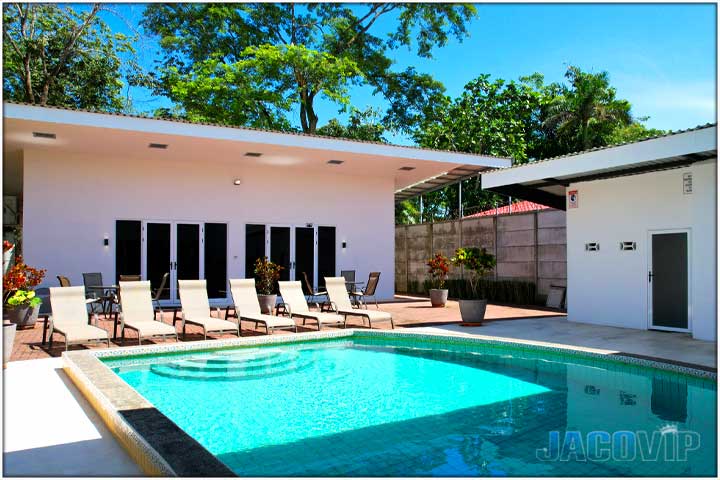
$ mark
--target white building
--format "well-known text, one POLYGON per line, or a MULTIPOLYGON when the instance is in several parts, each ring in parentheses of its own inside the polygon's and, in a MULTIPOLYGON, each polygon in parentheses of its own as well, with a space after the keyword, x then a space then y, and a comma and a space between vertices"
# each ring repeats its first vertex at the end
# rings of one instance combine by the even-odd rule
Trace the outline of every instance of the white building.
POLYGON ((716 340, 717 275, 716 268, 717 127, 713 125, 614 147, 594 150, 482 174, 482 188, 567 210, 567 298, 568 318, 572 321, 641 329, 656 329, 691 333, 695 339, 716 340))
POLYGON ((73 284, 82 284, 82 272, 102 272, 105 284, 115 283, 120 274, 139 274, 157 284, 165 272, 171 273, 169 301, 177 301, 176 278, 207 278, 210 296, 222 301, 227 295, 227 279, 251 277, 253 260, 265 254, 285 267, 282 278, 301 279, 304 271, 316 286, 323 284, 322 277, 339 275, 341 270, 355 270, 357 280, 365 280, 371 271, 382 272, 377 298, 391 298, 394 293, 394 199, 436 184, 470 176, 486 169, 508 166, 511 161, 492 157, 231 127, 6 103, 4 107, 3 179, 4 195, 17 198, 22 207, 22 244, 26 263, 47 270, 46 286, 57 285, 56 275, 68 276, 73 284))

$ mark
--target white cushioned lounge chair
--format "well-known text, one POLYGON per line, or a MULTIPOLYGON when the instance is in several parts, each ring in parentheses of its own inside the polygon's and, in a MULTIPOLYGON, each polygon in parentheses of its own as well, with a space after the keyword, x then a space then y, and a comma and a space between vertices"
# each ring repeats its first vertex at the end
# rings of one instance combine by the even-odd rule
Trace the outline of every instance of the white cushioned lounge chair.
POLYGON ((392 314, 379 310, 357 309, 353 308, 347 291, 345 278, 341 277, 325 277, 325 281, 329 299, 332 310, 339 314, 347 316, 358 316, 363 318, 363 325, 366 318, 371 329, 372 327, 372 322, 390 321, 392 329, 394 325, 392 314))
POLYGON ((238 318, 238 323, 242 320, 254 322, 257 329, 258 322, 264 324, 268 335, 272 330, 279 329, 291 329, 297 332, 297 326, 292 318, 262 314, 256 291, 255 279, 229 279, 230 287, 233 300, 233 307, 238 318))
POLYGON ((282 305, 287 313, 291 318, 298 317, 303 319, 303 326, 307 319, 315 320, 318 325, 318 330, 321 330, 322 325, 341 325, 345 326, 346 320, 343 316, 334 313, 322 312, 315 312, 310 310, 301 285, 301 281, 278 281, 281 296, 283 301, 282 305))
POLYGON ((120 316, 122 337, 123 343, 125 338, 125 327, 134 330, 138 333, 138 343, 141 344, 143 338, 153 338, 158 337, 163 338, 174 337, 177 342, 177 332, 175 327, 162 322, 162 316, 160 321, 155 320, 155 312, 151 292, 150 281, 120 281, 120 316))
POLYGON ((97 326, 98 318, 94 311, 92 315, 95 325, 88 324, 89 314, 87 308, 87 301, 84 285, 75 287, 50 287, 50 299, 52 310, 49 329, 49 348, 52 348, 53 333, 58 333, 64 336, 66 349, 72 344, 105 343, 110 347, 110 339, 107 331, 97 326))
POLYGON ((205 339, 208 333, 214 333, 233 332, 240 337, 239 324, 219 318, 219 309, 215 309, 218 317, 213 317, 209 303, 205 280, 178 280, 179 290, 179 294, 181 302, 182 316, 182 328, 183 338, 185 338, 186 323, 202 327, 205 339))

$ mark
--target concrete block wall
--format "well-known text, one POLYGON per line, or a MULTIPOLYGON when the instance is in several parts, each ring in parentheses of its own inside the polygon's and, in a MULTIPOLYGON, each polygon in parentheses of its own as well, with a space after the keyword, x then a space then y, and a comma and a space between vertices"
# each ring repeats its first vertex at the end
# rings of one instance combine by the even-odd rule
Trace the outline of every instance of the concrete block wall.
MULTIPOLYGON (((546 296, 551 285, 566 285, 566 262, 565 211, 547 210, 537 212, 489 217, 470 218, 430 224, 396 226, 396 292, 406 292, 411 282, 422 284, 427 278, 426 260, 437 251, 450 257, 459 246, 475 246, 484 247, 497 256, 497 264, 493 277, 500 279, 514 279, 535 282, 540 296, 546 296)), ((453 267, 449 278, 462 278, 464 272, 453 267)))

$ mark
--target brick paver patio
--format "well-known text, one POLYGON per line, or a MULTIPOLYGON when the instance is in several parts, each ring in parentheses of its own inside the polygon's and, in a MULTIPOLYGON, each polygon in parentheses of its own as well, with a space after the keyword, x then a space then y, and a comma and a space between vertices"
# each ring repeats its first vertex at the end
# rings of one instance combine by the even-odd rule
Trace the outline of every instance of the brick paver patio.
MULTIPOLYGON (((397 296, 395 302, 379 304, 382 310, 393 313, 396 328, 407 328, 451 324, 461 322, 458 303, 450 300, 445 308, 432 308, 429 304, 429 300, 419 297, 397 296)), ((43 322, 39 320, 33 329, 17 330, 11 361, 55 357, 60 356, 65 347, 63 337, 57 333, 54 337, 53 349, 49 349, 48 344, 42 345, 43 322)), ((520 307, 489 304, 485 318, 488 322, 523 318, 554 317, 565 315, 554 310, 542 309, 534 307, 520 307)), ((242 321, 242 336, 265 335, 262 325, 256 330, 253 323, 242 321)), ((188 324, 186 341, 203 340, 202 329, 188 324)), ((133 331, 126 330, 125 346, 137 345, 137 337, 133 331)), ((113 328, 113 321, 100 315, 100 326, 111 332, 113 328)), ((316 326, 309 322, 305 327, 298 320, 298 331, 316 331, 316 326)), ((362 327, 362 321, 357 318, 348 320, 348 327, 362 327)), ((73 345, 70 349, 95 348, 107 348, 102 345, 91 345, 83 346, 73 345)), ((389 329, 390 325, 387 321, 373 325, 373 329, 389 329)), ((165 323, 171 323, 172 313, 166 312, 164 318, 165 323)), ((119 336, 117 341, 111 341, 111 346, 122 346, 119 336)), ((219 336, 212 335, 207 338, 236 337, 231 334, 219 336)), ((294 332, 278 330, 273 334, 291 334, 294 332)), ((142 343, 163 343, 162 339, 153 341, 147 340, 142 343)), ((180 321, 176 324, 180 331, 180 321)), ((323 329, 334 328, 327 326, 323 329)))

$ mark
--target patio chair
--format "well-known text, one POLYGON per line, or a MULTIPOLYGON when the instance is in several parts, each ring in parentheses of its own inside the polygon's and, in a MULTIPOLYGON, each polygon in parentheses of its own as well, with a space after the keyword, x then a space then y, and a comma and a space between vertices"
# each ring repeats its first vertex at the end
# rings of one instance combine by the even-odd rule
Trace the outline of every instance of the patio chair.
MULTIPOLYGON (((86 304, 91 306, 91 311, 95 311, 96 304, 102 308, 102 300, 96 297, 92 297, 88 298, 86 294, 86 304)), ((58 274, 57 278, 61 287, 72 287, 70 280, 66 277, 58 274)))
POLYGON ((117 298, 113 291, 101 289, 105 285, 103 282, 102 273, 98 272, 93 272, 91 273, 82 273, 83 280, 86 290, 86 297, 99 300, 102 306, 102 313, 112 313, 113 306, 117 304, 117 298))
POLYGON ((137 282, 141 281, 141 275, 120 275, 119 277, 119 281, 122 282, 137 282))
MULTIPOLYGON (((168 289, 167 285, 169 280, 170 273, 166 272, 161 279, 160 284, 157 289, 151 290, 152 298, 154 309, 155 315, 160 312, 161 319, 163 315, 163 311, 160 302, 162 298, 164 292, 168 289)), ((177 308, 173 308, 173 327, 177 320, 177 308)))
POLYGON ((345 278, 346 284, 346 288, 348 292, 352 291, 355 285, 354 284, 356 278, 356 274, 355 270, 341 270, 341 277, 345 278))
POLYGON ((376 308, 379 308, 377 300, 375 296, 378 283, 379 284, 380 272, 371 272, 369 275, 368 281, 364 289, 358 291, 354 291, 350 293, 357 301, 360 306, 367 305, 366 299, 371 298, 375 301, 376 308))
POLYGON ((266 333, 270 334, 272 330, 279 329, 291 329, 297 332, 297 326, 291 318, 262 314, 256 291, 255 283, 255 279, 229 279, 230 287, 233 303, 233 308, 238 319, 238 324, 243 320, 255 322, 255 329, 260 322, 266 327, 266 333))
POLYGON ((136 331, 138 335, 138 344, 142 343, 142 338, 154 338, 159 337, 165 339, 170 336, 178 340, 177 332, 174 326, 155 320, 154 309, 152 300, 149 281, 121 281, 119 294, 120 300, 120 319, 123 344, 125 339, 125 329, 128 328, 136 331))
POLYGON ((300 281, 278 281, 281 296, 283 301, 280 306, 291 318, 298 317, 303 319, 303 326, 307 319, 315 320, 318 325, 318 330, 321 330, 322 326, 326 324, 335 325, 341 324, 345 326, 346 320, 343 316, 332 313, 324 312, 316 312, 310 311, 309 307, 304 295, 300 281))
POLYGON ((354 309, 349 296, 345 288, 345 280, 341 277, 325 277, 326 286, 330 303, 332 310, 339 314, 346 316, 358 316, 363 318, 363 326, 366 318, 371 329, 372 327, 372 321, 390 321, 392 329, 394 325, 392 314, 378 310, 374 311, 365 309, 354 309))
POLYGON ((214 333, 233 332, 240 337, 240 329, 239 324, 219 318, 219 309, 215 309, 217 313, 218 317, 213 317, 209 303, 206 284, 206 280, 179 280, 178 282, 182 313, 182 327, 183 339, 185 338, 186 330, 186 324, 196 325, 202 327, 205 340, 208 333, 214 333))
POLYGON ((92 316, 95 326, 88 324, 88 313, 84 287, 50 287, 50 301, 53 314, 50 319, 49 336, 49 348, 52 348, 53 334, 58 333, 64 336, 66 351, 70 344, 102 343, 106 342, 108 347, 110 346, 110 339, 107 331, 97 326, 98 317, 93 311, 92 316))
POLYGON ((312 285, 307 276, 306 272, 302 272, 306 293, 306 297, 309 303, 315 303, 318 308, 320 308, 319 303, 316 298, 319 297, 327 296, 327 292, 314 289, 312 285), (311 301, 315 298, 315 302, 311 301))

